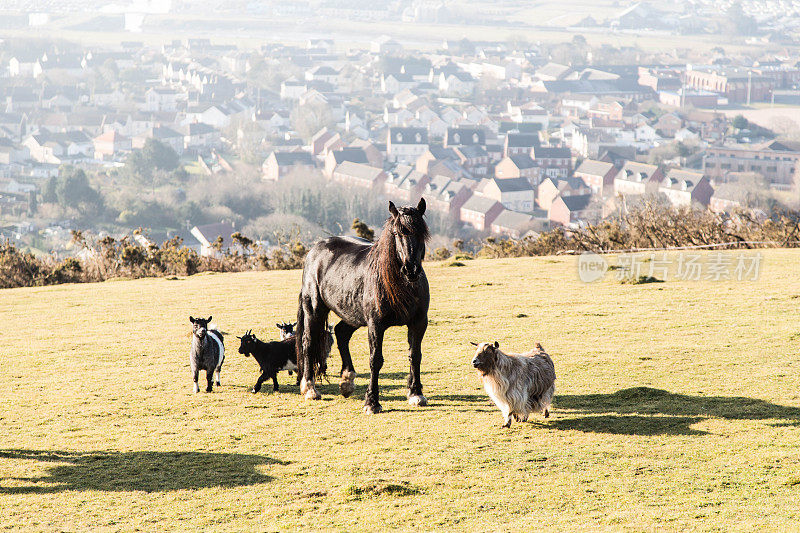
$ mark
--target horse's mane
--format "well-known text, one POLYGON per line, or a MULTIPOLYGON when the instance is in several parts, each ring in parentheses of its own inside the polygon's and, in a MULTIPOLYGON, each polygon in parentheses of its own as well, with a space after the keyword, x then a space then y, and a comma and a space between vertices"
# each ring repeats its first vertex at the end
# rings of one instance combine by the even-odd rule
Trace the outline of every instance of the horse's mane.
POLYGON ((394 236, 394 231, 402 227, 408 232, 415 235, 424 243, 430 238, 429 230, 422 216, 416 215, 416 208, 400 208, 400 214, 396 217, 389 217, 385 223, 377 243, 373 245, 370 251, 371 262, 379 280, 379 291, 376 296, 379 300, 381 295, 385 296, 393 310, 403 318, 407 318, 415 301, 415 295, 414 284, 408 282, 401 273, 401 265, 398 260, 394 236))

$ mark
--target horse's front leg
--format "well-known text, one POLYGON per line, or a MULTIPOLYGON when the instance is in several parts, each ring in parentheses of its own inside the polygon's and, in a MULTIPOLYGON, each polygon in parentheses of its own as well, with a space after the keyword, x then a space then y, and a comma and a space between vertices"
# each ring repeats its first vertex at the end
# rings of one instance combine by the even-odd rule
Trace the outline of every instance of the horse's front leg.
POLYGON ((408 378, 408 384, 409 390, 407 395, 409 404, 413 406, 427 406, 427 400, 422 393, 422 386, 420 376, 420 367, 422 354, 421 349, 421 343, 427 327, 428 322, 426 314, 408 325, 409 360, 410 362, 410 372, 408 378))
POLYGON ((384 361, 382 353, 382 345, 384 336, 385 328, 375 323, 368 324, 369 333, 368 333, 370 352, 370 382, 365 397, 364 412, 368 414, 376 414, 381 412, 382 408, 379 402, 379 386, 378 381, 379 373, 384 361))

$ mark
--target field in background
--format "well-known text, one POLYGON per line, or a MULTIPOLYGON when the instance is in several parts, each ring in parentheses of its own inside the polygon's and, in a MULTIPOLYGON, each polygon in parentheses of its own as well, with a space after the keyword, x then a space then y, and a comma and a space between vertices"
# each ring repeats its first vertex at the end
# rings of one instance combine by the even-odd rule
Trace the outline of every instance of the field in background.
MULTIPOLYGON (((402 43, 409 49, 434 50, 440 48, 443 41, 464 39, 494 41, 523 38, 533 42, 557 43, 570 42, 577 33, 582 33, 590 45, 635 46, 647 51, 669 51, 675 49, 707 50, 723 44, 729 53, 748 49, 743 39, 717 35, 664 35, 650 31, 613 33, 604 28, 576 31, 569 29, 591 15, 599 24, 617 15, 627 7, 611 0, 548 0, 540 2, 495 2, 486 0, 448 2, 449 7, 458 17, 465 16, 472 24, 440 24, 393 21, 361 21, 327 15, 310 18, 305 16, 238 13, 220 13, 148 15, 141 33, 124 32, 107 26, 122 23, 109 14, 75 13, 54 15, 45 27, 0 30, 0 36, 7 38, 59 38, 88 45, 112 45, 131 40, 141 41, 149 45, 158 45, 182 38, 210 38, 216 43, 256 48, 265 42, 278 42, 303 45, 309 39, 334 39, 337 46, 344 50, 350 47, 368 47, 371 41, 383 35, 389 35, 402 43)), ((658 6, 669 11, 673 6, 658 6)))
MULTIPOLYGON (((667 530, 794 529, 800 518, 800 285, 797 268, 800 250, 765 250, 759 281, 620 283, 611 275, 589 286, 578 281, 574 257, 464 261, 465 267, 425 264, 432 288, 430 326, 423 345, 423 384, 431 406, 418 410, 405 404, 405 330, 393 329, 387 334, 382 382, 383 414, 369 418, 361 414, 368 357, 364 330, 352 339, 358 391, 350 400, 335 396, 335 380, 322 386, 323 402, 304 402, 289 376, 281 375, 282 392, 249 394, 257 375, 255 362, 236 353, 237 342, 230 334, 221 390, 191 395, 188 366, 188 315, 212 315, 226 333, 241 335, 249 327, 262 339, 278 336, 273 324, 294 316, 300 271, 200 275, 185 279, 153 279, 0 291, 5 361, 0 387, 0 505, 5 529, 286 530, 296 529, 519 530, 545 525, 564 530, 667 530), (555 360, 558 377, 553 417, 500 429, 501 417, 482 390, 472 367, 469 341, 498 340, 506 350, 524 350, 539 340, 555 360)), ((335 350, 330 367, 339 368, 335 350)))

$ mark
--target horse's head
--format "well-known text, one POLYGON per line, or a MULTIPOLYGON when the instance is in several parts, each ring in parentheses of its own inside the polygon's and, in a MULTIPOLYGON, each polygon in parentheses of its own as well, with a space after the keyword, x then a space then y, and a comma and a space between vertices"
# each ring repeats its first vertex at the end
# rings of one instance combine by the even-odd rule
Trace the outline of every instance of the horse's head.
POLYGON ((402 207, 398 209, 393 203, 389 201, 389 210, 392 216, 389 227, 392 232, 396 253, 401 266, 399 271, 408 281, 417 282, 422 272, 422 261, 425 255, 425 244, 429 236, 428 228, 423 218, 427 206, 423 197, 416 207, 402 207))

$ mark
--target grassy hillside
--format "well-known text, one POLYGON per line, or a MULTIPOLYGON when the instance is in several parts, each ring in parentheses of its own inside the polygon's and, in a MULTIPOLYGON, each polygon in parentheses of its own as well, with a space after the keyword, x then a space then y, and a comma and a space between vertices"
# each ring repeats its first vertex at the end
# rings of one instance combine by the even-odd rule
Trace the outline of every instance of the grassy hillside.
POLYGON ((324 401, 309 403, 300 398, 290 376, 281 375, 282 392, 249 394, 257 375, 255 362, 236 353, 236 340, 230 336, 221 390, 192 396, 188 368, 188 315, 212 315, 226 332, 238 334, 251 327, 262 338, 278 336, 274 323, 294 316, 300 271, 267 272, 129 281, 0 291, 5 366, 0 383, 0 505, 3 528, 52 530, 288 530, 302 528, 359 531, 391 527, 406 530, 518 530, 549 526, 564 530, 795 529, 800 518, 800 308, 799 251, 766 251, 759 281, 679 282, 626 285, 609 278, 587 286, 577 280, 575 258, 541 258, 468 262, 462 267, 426 264, 432 288, 431 324, 423 346, 423 384, 431 406, 418 410, 405 404, 405 330, 394 329, 387 336, 382 387, 384 413, 370 418, 361 413, 367 366, 366 334, 360 330, 352 340, 358 389, 350 400, 335 396, 336 382, 322 387, 324 401), (495 340, 510 351, 526 349, 539 340, 554 358, 559 381, 552 417, 501 429, 501 415, 486 397, 471 364, 470 341, 495 340))

